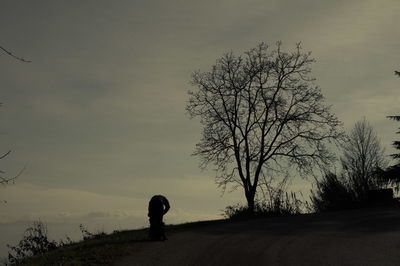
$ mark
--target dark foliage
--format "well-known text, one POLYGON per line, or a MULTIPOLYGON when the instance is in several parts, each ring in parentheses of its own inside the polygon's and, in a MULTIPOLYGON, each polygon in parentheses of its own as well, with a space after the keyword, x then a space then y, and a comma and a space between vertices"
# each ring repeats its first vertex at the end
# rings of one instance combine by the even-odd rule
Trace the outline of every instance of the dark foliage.
MULTIPOLYGON (((395 159, 400 159, 400 145, 400 141, 394 141, 393 144, 394 148, 399 151, 399 153, 395 154, 390 155, 395 159)), ((396 121, 400 121, 400 115, 396 115, 392 116, 388 116, 388 118, 396 121)), ((400 73, 399 71, 395 71, 395 74, 400 77, 400 73)), ((399 131, 396 133, 400 134, 400 131, 399 131)), ((398 129, 400 130, 400 128, 398 129)))
MULTIPOLYGON (((16 246, 6 245, 10 250, 8 254, 8 261, 5 262, 6 265, 12 264, 11 265, 24 263, 27 259, 35 256, 44 254, 50 251, 63 247, 74 244, 70 237, 67 236, 65 240, 61 240, 58 242, 49 240, 47 234, 47 226, 42 222, 38 221, 33 223, 33 225, 25 230, 25 233, 22 239, 16 246)), ((82 224, 80 224, 79 227, 82 233, 83 240, 93 240, 100 239, 106 236, 105 232, 100 231, 93 233, 88 231, 86 227, 82 224)))
POLYGON ((79 227, 82 234, 83 240, 96 239, 106 235, 106 233, 100 231, 96 233, 89 232, 86 227, 85 228, 83 224, 80 224, 79 227))
POLYGON ((400 164, 395 165, 391 166, 384 170, 381 170, 381 178, 396 190, 396 192, 399 192, 400 188, 400 164))
POLYGON ((227 206, 224 211, 223 215, 229 219, 233 219, 255 217, 261 217, 278 216, 296 214, 301 214, 304 207, 308 207, 307 203, 301 202, 293 192, 289 194, 288 193, 280 194, 272 202, 260 201, 255 201, 254 211, 249 209, 248 205, 243 205, 239 204, 227 206))
MULTIPOLYGON (((396 159, 400 159, 400 141, 394 141, 392 144, 395 149, 399 151, 399 153, 391 154, 392 158, 396 159)), ((388 118, 396 121, 400 121, 400 116, 388 116, 388 118)), ((395 133, 400 134, 400 131, 398 131, 398 132, 395 133)), ((400 130, 400 128, 398 129, 400 130)))
MULTIPOLYGON (((396 191, 399 191, 400 187, 400 162, 396 163, 398 164, 388 167, 386 170, 381 172, 383 178, 386 179, 389 184, 395 187, 396 191)), ((397 140, 392 143, 393 146, 398 152, 391 155, 393 159, 400 160, 400 141, 397 140)), ((392 116, 388 116, 387 118, 400 122, 400 115, 394 115, 392 116)), ((395 74, 400 77, 400 72, 395 70, 395 74)), ((395 133, 400 134, 400 127, 398 132, 395 133)))
POLYGON ((16 246, 6 245, 11 250, 8 254, 8 259, 11 264, 19 264, 29 257, 45 253, 56 248, 60 245, 53 241, 49 241, 47 235, 47 229, 45 224, 39 221, 38 222, 34 222, 33 226, 26 229, 25 233, 22 240, 16 246))
POLYGON ((129 247, 134 242, 140 242, 147 241, 147 229, 141 229, 139 230, 134 230, 114 232, 113 234, 108 234, 88 233, 91 235, 96 235, 97 237, 73 243, 67 243, 67 245, 58 246, 56 249, 37 256, 33 256, 23 261, 23 265, 71 265, 76 266, 99 265, 110 265, 117 259, 129 254, 129 247))
POLYGON ((344 181, 343 178, 339 178, 336 174, 331 173, 327 173, 322 180, 318 180, 316 184, 317 189, 311 191, 311 203, 314 211, 318 212, 336 210, 349 209, 357 207, 359 204, 357 198, 356 192, 350 188, 349 184, 344 181))

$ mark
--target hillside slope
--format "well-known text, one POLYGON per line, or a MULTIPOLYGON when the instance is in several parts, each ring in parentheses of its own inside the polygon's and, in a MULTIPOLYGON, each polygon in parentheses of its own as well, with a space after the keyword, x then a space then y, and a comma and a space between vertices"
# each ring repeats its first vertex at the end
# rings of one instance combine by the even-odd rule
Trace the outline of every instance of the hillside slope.
POLYGON ((113 265, 119 266, 130 265, 400 265, 400 208, 375 208, 368 209, 317 214, 235 221, 221 221, 203 223, 172 230, 167 234, 169 238, 166 242, 152 242, 148 241, 136 242, 125 246, 126 255, 113 261, 113 265))

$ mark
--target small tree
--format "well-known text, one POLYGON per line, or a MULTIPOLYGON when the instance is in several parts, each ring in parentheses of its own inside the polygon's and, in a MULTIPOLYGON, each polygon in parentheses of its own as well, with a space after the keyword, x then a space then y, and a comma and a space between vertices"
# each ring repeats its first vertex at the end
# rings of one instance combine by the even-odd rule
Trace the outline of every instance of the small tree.
POLYGON ((383 185, 378 173, 380 169, 384 169, 387 165, 384 153, 384 150, 372 126, 364 118, 354 124, 354 126, 343 145, 343 155, 341 158, 341 162, 343 170, 343 174, 348 181, 350 188, 354 190, 358 197, 364 197, 369 189, 379 188, 383 185))
POLYGON ((319 88, 314 85, 314 78, 310 77, 311 70, 310 66, 314 62, 309 53, 303 53, 299 44, 293 52, 283 52, 279 41, 273 50, 263 43, 238 57, 231 52, 219 59, 209 72, 196 71, 192 76, 192 84, 197 89, 189 91, 190 98, 186 108, 191 118, 200 116, 203 127, 202 140, 197 144, 194 154, 200 156, 202 168, 212 163, 216 166, 217 182, 224 190, 229 183, 243 187, 249 210, 254 211, 254 200, 261 176, 271 177, 287 171, 291 166, 297 167, 298 172, 303 175, 310 174, 319 166, 330 164, 335 157, 327 150, 326 142, 337 140, 342 136, 338 119, 330 112, 330 108, 324 104, 324 98, 319 88))

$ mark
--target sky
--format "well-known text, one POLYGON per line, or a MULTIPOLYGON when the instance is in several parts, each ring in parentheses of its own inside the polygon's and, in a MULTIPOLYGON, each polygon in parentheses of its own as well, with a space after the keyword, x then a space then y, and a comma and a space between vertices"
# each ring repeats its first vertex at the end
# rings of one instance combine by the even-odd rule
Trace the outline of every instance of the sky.
MULTIPOLYGON (((146 211, 148 200, 155 194, 163 194, 170 200, 171 210, 165 217, 167 224, 221 218, 222 208, 245 200, 241 191, 222 194, 215 184, 213 170, 200 171, 198 158, 191 156, 202 132, 199 120, 189 118, 185 111, 191 74, 197 70, 207 71, 223 53, 231 51, 239 55, 262 42, 272 45, 277 41, 282 41, 284 49, 293 49, 299 41, 305 51, 311 51, 316 60, 312 72, 326 99, 347 130, 364 117, 373 125, 387 153, 392 153, 391 143, 396 137, 397 123, 385 117, 400 113, 400 79, 394 75, 394 70, 400 70, 400 37, 398 33, 400 4, 397 0, 323 1, 318 0, 182 1, 27 1, 0 1, 0 45, 33 62, 24 63, 0 52, 0 103, 0 151, 12 150, 11 154, 1 161, 0 167, 11 176, 26 168, 15 184, 0 188, 0 256, 5 254, 5 243, 14 243, 21 238, 24 229, 35 220, 46 221, 51 237, 79 236, 79 223, 84 224, 91 231, 102 230, 107 231, 147 227, 146 211)), ((291 190, 307 192, 312 181, 294 179, 291 190)))

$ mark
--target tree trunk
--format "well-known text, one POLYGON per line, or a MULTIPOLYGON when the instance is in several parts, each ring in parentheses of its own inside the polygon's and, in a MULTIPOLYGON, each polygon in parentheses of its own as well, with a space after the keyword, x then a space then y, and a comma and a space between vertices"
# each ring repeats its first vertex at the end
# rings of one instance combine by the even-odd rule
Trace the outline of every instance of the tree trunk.
POLYGON ((255 191, 248 191, 250 192, 246 193, 246 197, 248 205, 248 210, 250 214, 253 214, 255 210, 255 200, 254 202, 255 195, 255 191))

